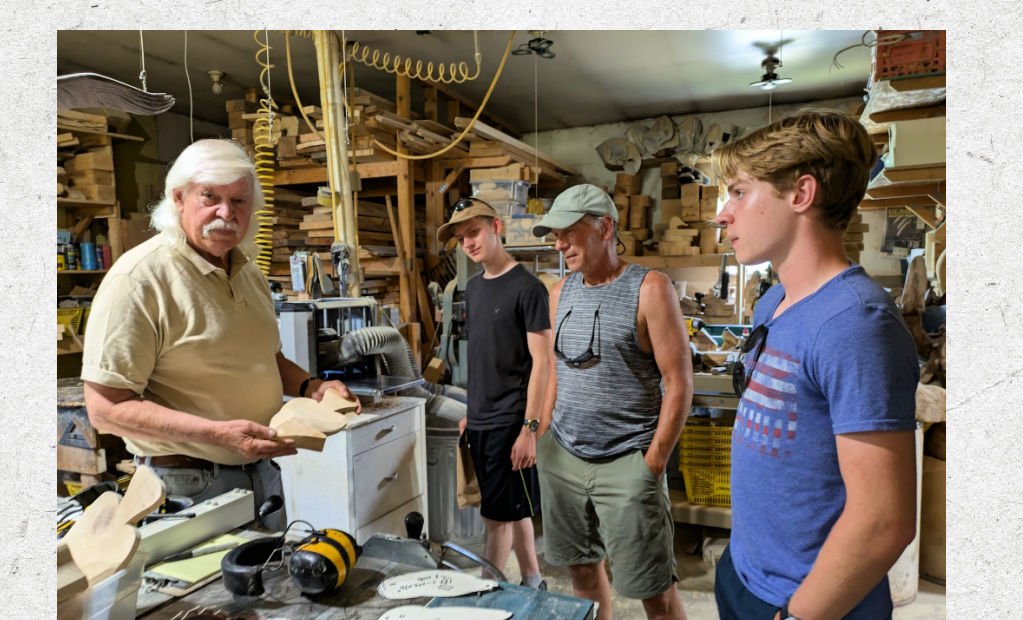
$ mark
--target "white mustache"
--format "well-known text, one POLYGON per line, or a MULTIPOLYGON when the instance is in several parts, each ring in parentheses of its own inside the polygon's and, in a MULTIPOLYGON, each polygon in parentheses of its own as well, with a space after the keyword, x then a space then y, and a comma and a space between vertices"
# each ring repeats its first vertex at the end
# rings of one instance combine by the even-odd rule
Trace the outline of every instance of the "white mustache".
POLYGON ((221 218, 217 218, 203 226, 202 231, 202 235, 204 238, 208 238, 211 231, 218 230, 227 230, 236 233, 239 231, 239 227, 237 223, 227 221, 221 218))

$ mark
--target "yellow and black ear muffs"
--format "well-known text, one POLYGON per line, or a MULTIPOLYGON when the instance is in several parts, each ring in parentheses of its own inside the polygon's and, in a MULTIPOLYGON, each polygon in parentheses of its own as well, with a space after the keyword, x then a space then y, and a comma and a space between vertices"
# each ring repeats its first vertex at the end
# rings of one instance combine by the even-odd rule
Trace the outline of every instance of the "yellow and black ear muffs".
POLYGON ((264 593, 262 578, 262 571, 269 562, 281 562, 283 558, 283 548, 284 540, 283 536, 256 539, 242 544, 234 548, 222 558, 221 565, 224 587, 230 592, 239 596, 258 596, 264 593))
POLYGON ((305 595, 315 595, 334 590, 342 585, 363 550, 349 533, 334 529, 326 529, 314 532, 303 540, 292 553, 289 562, 289 574, 305 595))

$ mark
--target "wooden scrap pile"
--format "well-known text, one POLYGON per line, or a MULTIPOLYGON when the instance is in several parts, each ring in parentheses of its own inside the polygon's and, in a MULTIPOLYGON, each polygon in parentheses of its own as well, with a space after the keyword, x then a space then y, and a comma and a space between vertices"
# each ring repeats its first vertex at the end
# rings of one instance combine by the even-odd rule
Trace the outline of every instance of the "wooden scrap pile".
MULTIPOLYGON (((661 223, 655 226, 655 237, 658 241, 658 253, 662 256, 713 254, 724 253, 728 249, 719 243, 718 229, 712 222, 717 213, 718 187, 689 183, 679 187, 679 199, 661 199, 661 223)), ((669 177, 662 176, 662 181, 669 177)))
MULTIPOLYGON (((334 240, 333 208, 330 202, 329 192, 324 186, 319 194, 311 195, 282 188, 275 188, 272 239, 271 270, 267 280, 279 282, 286 294, 295 296, 296 292, 292 287, 290 259, 295 252, 308 252, 318 256, 327 276, 336 278, 330 258, 330 247, 334 240)), ((357 205, 360 259, 397 255, 386 209, 383 204, 360 199, 357 205)), ((396 304, 398 300, 399 281, 397 276, 392 274, 371 274, 363 283, 362 294, 375 297, 380 304, 396 304)))
POLYGON ((116 201, 112 145, 110 135, 64 132, 62 127, 71 127, 93 131, 108 131, 108 116, 101 114, 89 114, 75 111, 59 110, 58 115, 58 137, 57 195, 80 200, 88 200, 112 204, 116 201))
POLYGON ((855 262, 859 262, 860 253, 864 248, 864 233, 869 232, 869 224, 863 223, 861 212, 857 211, 851 220, 849 225, 843 237, 844 248, 848 257, 855 262))
MULTIPOLYGON (((564 184, 567 176, 578 176, 579 172, 573 168, 499 130, 488 125, 481 120, 477 120, 467 135, 469 142, 468 156, 473 159, 475 168, 488 168, 506 166, 514 162, 526 166, 523 172, 527 177, 522 179, 534 185, 541 182, 552 189, 560 187, 564 184)), ((471 118, 455 117, 454 124, 461 131, 470 124, 471 118)))
POLYGON ((689 317, 702 317, 708 319, 708 322, 719 322, 723 319, 729 319, 735 316, 735 306, 709 292, 704 294, 696 293, 695 297, 684 296, 680 298, 680 305, 683 315, 689 317))
POLYGON ((619 237, 625 247, 624 255, 629 256, 637 255, 637 248, 645 241, 650 238, 649 216, 650 204, 650 197, 641 193, 641 179, 639 175, 620 173, 616 177, 616 183, 612 195, 612 199, 618 211, 619 237))

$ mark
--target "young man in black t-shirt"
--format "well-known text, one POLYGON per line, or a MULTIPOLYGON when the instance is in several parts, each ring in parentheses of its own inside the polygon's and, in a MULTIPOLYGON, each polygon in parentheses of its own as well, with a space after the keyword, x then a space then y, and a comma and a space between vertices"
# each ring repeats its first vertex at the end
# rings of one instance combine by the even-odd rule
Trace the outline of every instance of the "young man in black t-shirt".
POLYGON ((539 488, 535 465, 535 444, 540 408, 550 366, 551 336, 547 290, 541 282, 509 256, 501 241, 502 223, 495 210, 484 201, 468 197, 457 203, 450 221, 438 229, 438 239, 445 244, 453 235, 469 258, 484 267, 484 273, 468 281, 465 296, 468 337, 468 389, 467 418, 461 421, 460 429, 468 434, 469 445, 481 491, 481 512, 486 528, 486 558, 503 570, 512 548, 520 565, 523 585, 546 590, 546 583, 541 579, 535 550, 532 517, 539 512, 539 488))

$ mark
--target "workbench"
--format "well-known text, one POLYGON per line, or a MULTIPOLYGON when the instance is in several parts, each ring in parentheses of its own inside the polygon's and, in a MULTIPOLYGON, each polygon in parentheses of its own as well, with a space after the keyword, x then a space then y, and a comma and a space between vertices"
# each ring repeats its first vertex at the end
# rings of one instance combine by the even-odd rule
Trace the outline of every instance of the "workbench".
MULTIPOLYGON (((516 617, 570 620, 593 620, 594 606, 592 601, 552 592, 543 592, 501 581, 497 590, 459 597, 434 599, 427 597, 399 600, 386 599, 377 593, 377 587, 388 577, 424 570, 433 560, 418 543, 404 539, 410 544, 394 555, 395 559, 384 559, 370 548, 378 539, 369 542, 341 587, 332 593, 316 597, 305 596, 288 576, 286 566, 274 571, 264 570, 262 580, 266 591, 260 597, 236 596, 224 589, 222 580, 218 579, 179 599, 175 599, 139 616, 148 619, 168 620, 190 612, 194 615, 204 608, 211 612, 221 612, 226 617, 263 617, 267 618, 376 620, 388 610, 407 605, 438 607, 454 605, 513 611, 516 617)), ((386 544, 376 549, 386 552, 392 545, 386 544)), ((148 595, 140 593, 140 606, 148 595)))

